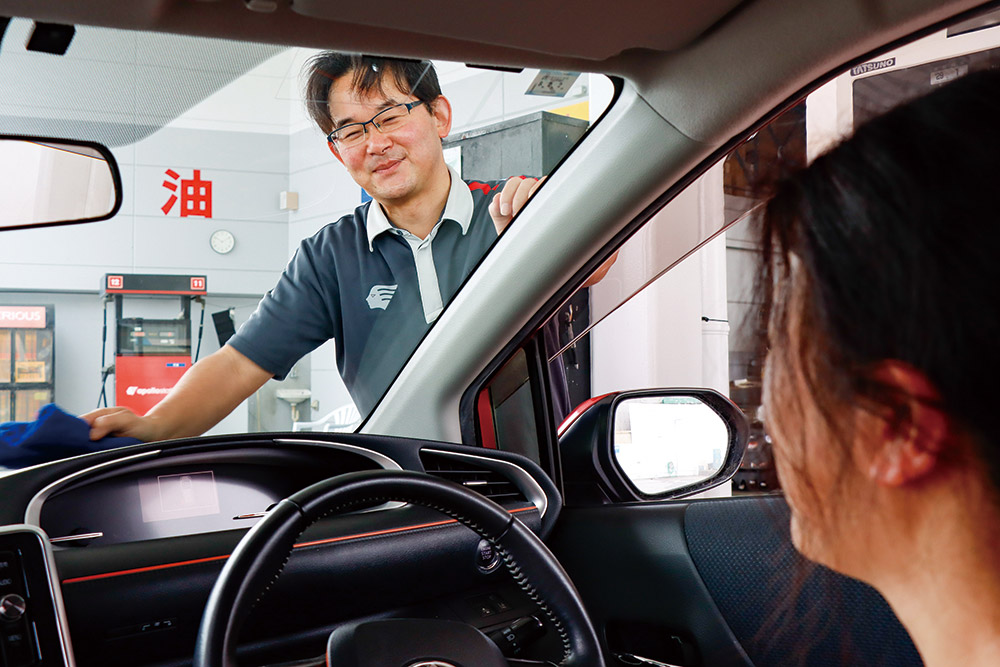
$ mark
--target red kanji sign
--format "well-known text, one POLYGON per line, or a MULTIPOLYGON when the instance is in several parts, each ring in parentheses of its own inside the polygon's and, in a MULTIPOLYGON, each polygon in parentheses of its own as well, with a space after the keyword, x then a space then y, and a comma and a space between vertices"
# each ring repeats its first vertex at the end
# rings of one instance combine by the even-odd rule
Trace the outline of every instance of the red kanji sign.
POLYGON ((179 187, 176 181, 180 178, 180 174, 172 169, 167 169, 164 174, 172 180, 164 180, 162 186, 172 193, 161 209, 164 215, 168 215, 176 203, 180 201, 179 217, 197 217, 212 218, 212 181, 202 179, 200 170, 193 170, 193 179, 181 179, 179 187), (178 198, 178 189, 181 193, 178 198))

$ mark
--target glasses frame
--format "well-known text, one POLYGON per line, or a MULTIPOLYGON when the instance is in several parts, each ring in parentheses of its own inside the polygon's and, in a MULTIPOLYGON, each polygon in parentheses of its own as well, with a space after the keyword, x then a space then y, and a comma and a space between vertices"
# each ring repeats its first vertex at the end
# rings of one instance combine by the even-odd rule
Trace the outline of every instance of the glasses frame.
POLYGON ((378 122, 379 116, 400 107, 405 107, 408 117, 413 109, 425 103, 422 99, 410 102, 397 104, 386 108, 380 111, 369 120, 364 122, 360 122, 348 123, 331 131, 326 137, 328 142, 338 148, 349 148, 360 144, 367 140, 368 133, 367 126, 371 125, 381 133, 384 133, 378 122), (359 142, 343 146, 338 138, 333 135, 353 126, 361 126, 363 135, 363 139, 359 142))

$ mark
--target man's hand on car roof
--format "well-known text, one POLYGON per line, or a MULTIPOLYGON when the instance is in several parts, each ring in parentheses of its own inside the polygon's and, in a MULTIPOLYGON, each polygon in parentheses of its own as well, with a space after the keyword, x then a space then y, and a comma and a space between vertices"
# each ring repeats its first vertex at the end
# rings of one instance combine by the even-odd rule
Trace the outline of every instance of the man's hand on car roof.
POLYGON ((512 177, 505 184, 501 191, 495 195, 489 207, 489 211, 499 235, 507 226, 511 220, 545 179, 540 179, 529 177, 512 177))

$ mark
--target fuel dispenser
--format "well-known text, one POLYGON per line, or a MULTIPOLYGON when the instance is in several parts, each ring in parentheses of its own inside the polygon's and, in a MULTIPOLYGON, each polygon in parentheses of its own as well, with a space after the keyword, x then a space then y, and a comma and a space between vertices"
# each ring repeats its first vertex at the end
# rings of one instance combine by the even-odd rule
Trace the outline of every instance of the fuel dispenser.
MULTIPOLYGON (((107 304, 112 301, 115 306, 115 357, 113 367, 104 366, 104 380, 111 371, 115 374, 115 404, 129 408, 139 415, 145 414, 167 394, 192 365, 191 302, 198 301, 202 306, 201 323, 198 335, 198 350, 204 321, 205 296, 207 292, 207 276, 122 274, 106 274, 104 288, 106 313, 107 304), (159 319, 124 316, 124 303, 127 296, 179 298, 181 309, 177 318, 159 319)), ((104 345, 106 350, 107 327, 105 322, 104 345)), ((102 399, 107 403, 102 382, 102 399)))

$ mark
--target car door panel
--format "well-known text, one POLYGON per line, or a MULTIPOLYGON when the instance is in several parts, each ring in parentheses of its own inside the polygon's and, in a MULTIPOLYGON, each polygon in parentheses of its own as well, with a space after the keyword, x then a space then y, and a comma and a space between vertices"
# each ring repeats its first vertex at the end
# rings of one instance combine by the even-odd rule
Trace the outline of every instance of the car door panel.
POLYGON ((628 652, 663 661, 687 665, 823 666, 860 665, 899 667, 922 664, 911 640, 881 596, 868 586, 806 562, 790 545, 788 506, 781 497, 712 499, 682 503, 644 503, 565 508, 550 543, 577 585, 611 652, 628 652), (658 628, 671 643, 658 647, 649 641, 650 628, 658 628), (682 659, 677 647, 685 642, 693 644, 682 659), (658 648, 666 653, 659 656, 640 653, 658 648))
MULTIPOLYGON (((637 624, 643 628, 642 635, 651 626, 670 636, 694 642, 698 655, 695 665, 751 665, 712 599, 691 559, 684 532, 685 503, 657 503, 565 508, 548 543, 578 587, 598 631, 607 642, 608 629, 637 624)), ((642 653, 642 638, 638 636, 619 637, 623 645, 606 647, 615 652, 625 651, 664 662, 670 655, 642 653)))

